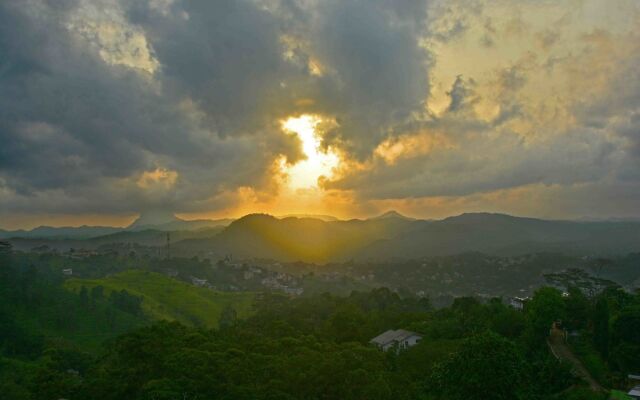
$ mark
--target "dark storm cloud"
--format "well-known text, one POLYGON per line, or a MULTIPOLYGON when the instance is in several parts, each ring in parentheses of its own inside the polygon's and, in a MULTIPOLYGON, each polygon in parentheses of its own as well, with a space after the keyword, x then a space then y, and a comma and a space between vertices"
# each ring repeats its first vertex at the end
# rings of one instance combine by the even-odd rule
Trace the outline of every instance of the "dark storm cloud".
POLYGON ((358 156, 365 156, 386 136, 392 132, 395 125, 409 120, 413 114, 422 112, 429 89, 427 72, 430 59, 426 50, 421 47, 419 42, 425 33, 426 1, 355 1, 321 1, 311 38, 313 51, 320 61, 334 71, 337 89, 321 100, 328 104, 334 104, 340 127, 332 138, 342 142, 358 156))
POLYGON ((288 111, 277 107, 291 105, 287 101, 291 95, 286 85, 289 79, 299 78, 303 72, 282 57, 284 49, 280 41, 281 27, 277 18, 266 10, 259 8, 254 2, 227 0, 216 1, 198 0, 187 2, 176 2, 167 15, 160 14, 136 1, 130 10, 131 20, 143 28, 161 65, 163 84, 177 96, 187 97, 195 101, 205 113, 214 130, 221 135, 251 134, 272 124, 275 118, 281 117, 288 111))
POLYGON ((222 192, 242 186, 268 186, 271 163, 282 153, 292 162, 299 158, 296 141, 280 132, 279 120, 293 113, 319 112, 336 118, 339 124, 325 140, 365 155, 399 123, 421 109, 428 90, 427 68, 428 54, 418 43, 426 14, 425 1, 335 1, 318 3, 231 1, 134 2, 107 0, 96 3, 70 0, 63 2, 33 1, 4 2, 0 7, 0 134, 3 145, 0 151, 3 208, 10 210, 44 206, 39 198, 50 197, 47 209, 58 211, 129 211, 157 205, 189 210, 222 192), (144 172, 160 169, 178 173, 174 188, 165 192, 138 187, 135 182, 144 172), (318 60, 325 72, 313 75, 309 68, 310 59, 318 60), (146 42, 134 49, 126 46, 140 34, 146 42), (154 71, 142 71, 152 62, 157 64, 154 71), (104 21, 110 31, 100 32, 104 21))
MULTIPOLYGON (((86 200, 85 210, 92 204, 100 211, 115 209, 135 210, 156 202, 179 202, 170 206, 181 207, 193 200, 209 197, 223 186, 258 184, 266 173, 264 165, 271 162, 275 153, 294 154, 293 144, 277 135, 277 124, 264 122, 258 128, 267 133, 257 142, 227 141, 220 138, 221 127, 256 114, 257 101, 264 102, 270 95, 261 92, 256 82, 250 82, 251 72, 245 69, 259 60, 228 59, 219 69, 206 55, 216 58, 228 56, 215 47, 238 47, 251 54, 270 42, 266 40, 247 50, 245 44, 253 42, 228 43, 228 37, 220 37, 214 32, 187 50, 197 56, 162 66, 161 87, 131 68, 107 63, 67 29, 69 15, 80 3, 50 3, 16 2, 0 4, 0 134, 3 145, 0 149, 0 171, 5 187, 20 195, 20 203, 31 197, 35 199, 38 191, 59 190, 86 200), (111 187, 114 179, 134 178, 145 170, 153 170, 158 165, 179 172, 182 192, 172 194, 172 198, 149 199, 130 181, 127 188, 111 187), (207 106, 205 114, 185 109, 181 102, 191 96, 207 106), (218 103, 207 98, 207 90, 215 93, 218 103), (199 75, 208 72, 215 78, 213 82, 199 75), (187 88, 186 92, 176 83, 176 75, 187 88), (208 184, 209 191, 198 190, 201 184, 208 184), (235 74, 228 73, 233 67, 241 71, 235 74)), ((245 21, 244 29, 257 29, 251 38, 259 37, 260 27, 242 12, 230 21, 245 21)), ((180 47, 191 45, 193 41, 187 34, 174 38, 180 47)), ((274 48, 257 55, 261 59, 278 57, 274 48)), ((9 201, 4 205, 9 208, 18 207, 9 201)), ((202 32, 191 32, 199 38, 202 32)))
POLYGON ((212 2, 204 1, 176 2, 166 16, 137 6, 130 10, 131 19, 144 29, 162 67, 164 83, 182 95, 194 99, 207 114, 220 133, 233 135, 253 132, 292 111, 325 113, 337 118, 339 126, 325 138, 329 142, 337 142, 365 156, 394 125, 422 109, 428 92, 428 53, 418 44, 425 27, 427 1, 400 1, 327 1, 316 4, 298 4, 294 2, 271 2, 272 9, 256 7, 256 3, 230 0, 212 2), (325 70, 322 76, 312 76, 307 64, 313 57, 325 70), (312 99, 313 103, 305 107, 296 106, 299 99, 312 99), (287 48, 283 42, 283 35, 291 38, 293 49, 287 48), (292 59, 287 59, 282 55, 288 50, 292 51, 292 59))

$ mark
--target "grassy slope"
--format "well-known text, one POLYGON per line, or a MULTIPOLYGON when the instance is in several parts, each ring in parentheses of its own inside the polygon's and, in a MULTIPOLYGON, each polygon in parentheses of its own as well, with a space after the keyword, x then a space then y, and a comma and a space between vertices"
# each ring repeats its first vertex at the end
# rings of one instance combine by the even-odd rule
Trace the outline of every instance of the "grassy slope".
POLYGON ((624 392, 616 390, 612 390, 610 395, 610 399, 617 400, 632 400, 632 398, 630 397, 624 392))
POLYGON ((176 320, 189 325, 203 325, 207 327, 216 327, 222 310, 225 306, 230 305, 236 310, 239 318, 247 317, 251 312, 254 297, 253 293, 242 292, 238 293, 230 292, 221 292, 193 286, 157 273, 137 270, 130 270, 106 278, 93 280, 75 279, 68 280, 65 285, 71 290, 78 291, 83 285, 89 289, 98 285, 102 285, 107 295, 112 291, 125 289, 131 294, 143 297, 142 308, 151 318, 158 319, 176 320))

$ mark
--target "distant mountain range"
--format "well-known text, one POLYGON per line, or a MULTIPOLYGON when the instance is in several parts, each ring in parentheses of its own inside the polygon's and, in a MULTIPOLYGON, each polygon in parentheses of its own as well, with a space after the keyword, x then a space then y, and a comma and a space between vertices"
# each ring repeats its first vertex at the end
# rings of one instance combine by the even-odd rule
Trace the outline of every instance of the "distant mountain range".
POLYGON ((416 220, 413 218, 411 218, 403 215, 394 210, 390 210, 378 216, 372 218, 370 218, 374 220, 393 219, 401 219, 409 221, 416 220))
POLYGON ((293 218, 307 218, 318 219, 324 221, 338 221, 339 219, 333 216, 328 215, 316 214, 288 214, 286 215, 281 215, 276 217, 280 219, 287 218, 295 217, 293 218))
POLYGON ((230 219, 207 220, 209 219, 191 220, 185 220, 178 218, 173 213, 155 212, 144 213, 131 224, 126 227, 88 226, 84 225, 79 227, 54 227, 42 226, 29 230, 19 230, 9 231, 0 229, 0 238, 61 239, 70 239, 79 240, 95 238, 102 236, 125 232, 156 231, 168 232, 175 231, 191 231, 209 228, 214 228, 228 225, 234 220, 230 219))
POLYGON ((374 218, 365 220, 325 221, 314 218, 302 218, 290 217, 281 219, 265 214, 251 214, 237 220, 232 223, 219 234, 211 238, 189 240, 175 245, 176 251, 188 247, 190 252, 199 251, 209 251, 220 254, 231 254, 237 258, 262 258, 289 261, 327 262, 352 257, 355 250, 382 239, 392 238, 408 229, 412 221, 408 219, 398 217, 390 218, 374 218))
POLYGON ((540 252, 556 252, 574 255, 604 255, 640 252, 640 222, 587 222, 557 221, 515 217, 503 214, 471 213, 439 220, 417 220, 392 211, 367 219, 341 220, 307 216, 277 218, 267 214, 251 214, 236 220, 208 220, 186 221, 164 215, 140 218, 127 228, 94 227, 64 228, 38 228, 31 231, 0 232, 0 237, 23 237, 11 240, 18 248, 25 249, 44 244, 51 245, 59 249, 70 247, 91 248, 110 243, 136 243, 148 246, 162 246, 166 239, 166 232, 171 232, 172 253, 183 256, 204 255, 218 257, 233 255, 235 259, 258 258, 285 261, 300 261, 321 263, 342 261, 351 259, 363 260, 413 259, 428 256, 440 256, 471 252, 479 252, 498 255, 513 255, 540 252))
POLYGON ((0 229, 0 238, 48 238, 71 239, 83 239, 105 235, 123 231, 125 228, 101 226, 88 226, 85 225, 77 227, 56 227, 42 226, 29 230, 19 230, 9 231, 0 229))
POLYGON ((134 231, 146 230, 150 229, 164 231, 195 230, 206 228, 210 228, 229 225, 234 219, 225 219, 211 220, 207 219, 191 220, 184 220, 177 217, 173 213, 162 211, 156 211, 154 212, 146 212, 140 215, 132 224, 127 227, 127 230, 134 231))
POLYGON ((352 259, 365 260, 413 259, 428 256, 450 255, 474 251, 500 255, 512 255, 536 252, 557 252, 577 255, 626 253, 640 251, 640 222, 586 222, 554 221, 515 217, 509 215, 480 213, 466 214, 437 221, 414 220, 393 212, 365 220, 328 221, 306 218, 292 218, 278 219, 268 215, 260 214, 249 215, 235 221, 217 235, 211 238, 187 240, 175 246, 188 246, 190 252, 207 251, 222 254, 231 254, 240 258, 261 258, 288 261, 326 262, 352 259))
POLYGON ((206 238, 213 237, 223 230, 225 226, 216 226, 216 227, 188 230, 166 231, 154 229, 134 230, 120 230, 111 234, 97 236, 89 238, 49 237, 12 237, 5 239, 11 242, 15 249, 25 251, 37 248, 43 249, 43 246, 60 251, 65 252, 71 249, 81 249, 94 250, 106 245, 114 245, 133 244, 153 247, 166 246, 168 233, 172 242, 179 242, 187 239, 206 238))
POLYGON ((515 217, 503 214, 471 213, 436 221, 417 221, 407 230, 392 238, 379 240, 357 251, 356 257, 361 259, 398 258, 415 258, 427 256, 449 255, 474 251, 498 255, 513 255, 540 252, 556 252, 576 255, 609 254, 616 254, 640 251, 640 222, 587 222, 557 221, 515 217))

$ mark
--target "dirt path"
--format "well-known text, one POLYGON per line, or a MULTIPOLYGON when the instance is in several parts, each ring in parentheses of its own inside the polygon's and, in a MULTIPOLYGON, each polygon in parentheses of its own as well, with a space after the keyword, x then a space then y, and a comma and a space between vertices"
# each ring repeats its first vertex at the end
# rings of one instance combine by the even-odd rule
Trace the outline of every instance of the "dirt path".
POLYGON ((592 390, 600 392, 605 390, 590 374, 579 359, 571 352, 564 339, 564 332, 561 330, 556 328, 554 324, 547 342, 554 356, 560 360, 568 361, 573 366, 573 370, 575 374, 586 381, 592 390))

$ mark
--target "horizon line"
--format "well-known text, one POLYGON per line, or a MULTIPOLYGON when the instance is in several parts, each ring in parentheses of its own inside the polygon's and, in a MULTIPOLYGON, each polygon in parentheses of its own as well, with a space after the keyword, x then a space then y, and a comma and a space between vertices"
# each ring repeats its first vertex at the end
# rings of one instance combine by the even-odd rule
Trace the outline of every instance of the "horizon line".
MULTIPOLYGON (((236 221, 251 215, 267 215, 278 219, 291 218, 306 218, 324 220, 320 217, 336 219, 333 221, 323 221, 326 222, 343 222, 357 220, 363 221, 377 218, 391 213, 395 213, 403 217, 419 221, 440 221, 464 215, 474 214, 502 215, 516 218, 533 219, 548 221, 583 222, 640 222, 640 216, 623 216, 594 217, 584 216, 573 218, 563 218, 545 217, 511 214, 506 212, 484 211, 471 211, 431 218, 427 217, 417 217, 405 214, 393 209, 381 213, 370 215, 366 217, 340 218, 330 214, 298 213, 276 214, 257 211, 244 214, 237 217, 229 216, 210 218, 197 218, 189 219, 178 217, 182 212, 171 213, 182 222, 209 221, 231 220, 231 222, 236 221)), ((46 224, 36 225, 30 228, 26 227, 21 227, 16 229, 6 228, 0 224, 0 230, 7 232, 16 232, 20 231, 29 232, 39 228, 71 229, 84 228, 110 228, 126 230, 144 214, 140 212, 131 222, 125 225, 106 225, 99 224, 93 225, 85 223, 79 224, 46 224)), ((162 224, 149 224, 150 227, 161 225, 162 224)))

